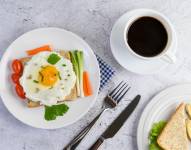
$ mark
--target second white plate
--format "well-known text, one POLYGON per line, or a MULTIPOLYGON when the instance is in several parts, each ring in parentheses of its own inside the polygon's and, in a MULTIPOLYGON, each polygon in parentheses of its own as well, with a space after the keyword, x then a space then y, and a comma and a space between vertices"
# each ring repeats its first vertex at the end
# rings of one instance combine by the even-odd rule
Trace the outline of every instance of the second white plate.
POLYGON ((178 105, 182 102, 189 103, 191 103, 191 84, 182 84, 184 85, 179 85, 168 88, 155 96, 149 103, 144 110, 140 119, 137 132, 137 139, 138 149, 141 150, 148 150, 148 138, 150 130, 152 127, 153 123, 158 122, 162 120, 167 120, 175 110, 178 105))

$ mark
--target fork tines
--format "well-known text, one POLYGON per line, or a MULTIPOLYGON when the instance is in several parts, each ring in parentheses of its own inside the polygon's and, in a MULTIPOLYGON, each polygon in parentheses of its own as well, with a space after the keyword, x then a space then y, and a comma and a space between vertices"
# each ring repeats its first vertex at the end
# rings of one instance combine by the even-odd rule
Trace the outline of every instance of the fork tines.
POLYGON ((122 81, 123 82, 120 82, 114 90, 110 92, 109 96, 115 101, 118 103, 119 103, 119 102, 125 95, 129 90, 130 88, 128 84, 126 82, 122 81))

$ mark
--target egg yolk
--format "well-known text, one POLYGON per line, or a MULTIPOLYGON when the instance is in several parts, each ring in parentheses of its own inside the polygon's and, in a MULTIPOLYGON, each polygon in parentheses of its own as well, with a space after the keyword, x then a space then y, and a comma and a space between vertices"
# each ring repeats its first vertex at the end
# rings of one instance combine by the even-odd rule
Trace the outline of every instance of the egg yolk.
POLYGON ((47 67, 43 67, 41 71, 39 73, 39 80, 42 85, 47 86, 53 86, 55 84, 58 79, 58 73, 59 73, 57 69, 53 66, 45 66, 47 67))

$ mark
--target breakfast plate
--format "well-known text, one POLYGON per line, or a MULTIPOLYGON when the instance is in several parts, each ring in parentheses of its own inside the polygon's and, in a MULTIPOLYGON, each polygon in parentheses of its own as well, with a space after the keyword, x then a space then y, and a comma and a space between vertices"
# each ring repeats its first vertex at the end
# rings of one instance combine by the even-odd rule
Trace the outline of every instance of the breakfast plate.
MULTIPOLYGON (((90 108, 95 103, 99 88, 100 78, 100 72, 98 63, 95 55, 93 51, 90 47, 85 41, 75 34, 69 31, 63 29, 50 27, 51 28, 41 28, 30 31, 24 34, 15 40, 8 48, 5 52, 2 58, 0 67, 1 71, 1 75, 0 80, 1 80, 0 91, 1 97, 4 104, 7 108, 11 114, 24 123, 33 127, 47 129, 54 129, 64 127, 70 125, 78 120, 87 113, 90 108), (43 118, 44 112, 44 107, 28 108, 26 106, 20 98, 16 94, 14 90, 14 85, 11 81, 11 64, 12 60, 20 58, 26 57, 26 50, 32 49, 41 46, 47 44, 54 46, 54 50, 81 50, 83 54, 84 60, 84 68, 89 74, 90 79, 92 87, 93 95, 86 97, 78 98, 72 101, 66 101, 64 102, 69 108, 68 112, 61 117, 57 117, 56 120, 48 121, 43 118)), ((33 69, 28 68, 27 72, 33 72, 33 69)), ((21 84, 24 85, 24 82, 21 84)))
MULTIPOLYGON (((111 32, 110 39, 110 45, 113 55, 120 65, 124 67, 126 69, 134 73, 146 75, 149 74, 157 73, 158 72, 167 66, 170 63, 168 63, 163 60, 159 58, 150 60, 141 59, 135 56, 129 51, 124 43, 124 30, 126 27, 128 21, 132 19, 132 16, 137 16, 135 15, 140 14, 146 9, 136 9, 138 10, 133 10, 126 13, 119 18, 114 25, 111 32)), ((177 44, 176 34, 172 26, 172 33, 173 41, 172 46, 170 49, 175 55, 177 44)))
POLYGON ((149 141, 148 137, 153 124, 158 122, 161 121, 167 121, 172 114, 176 109, 179 104, 183 102, 186 103, 191 103, 191 84, 183 84, 181 85, 177 85, 166 89, 155 96, 148 104, 144 110, 141 116, 138 127, 137 132, 137 141, 138 149, 141 150, 148 150, 149 148, 149 141))

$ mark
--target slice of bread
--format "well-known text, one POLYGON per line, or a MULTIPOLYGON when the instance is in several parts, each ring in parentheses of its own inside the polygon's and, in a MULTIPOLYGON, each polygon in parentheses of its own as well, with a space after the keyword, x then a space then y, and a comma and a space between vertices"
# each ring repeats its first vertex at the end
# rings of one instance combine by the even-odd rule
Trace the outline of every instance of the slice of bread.
POLYGON ((190 119, 191 117, 191 104, 186 104, 186 111, 189 117, 190 119))
POLYGON ((185 104, 183 103, 181 103, 178 107, 175 112, 171 117, 167 124, 164 128, 162 132, 159 136, 157 140, 157 142, 162 149, 167 150, 188 150, 188 141, 186 129, 186 119, 185 108, 185 104))
MULTIPOLYGON (((77 93, 76 84, 73 89, 72 88, 71 93, 64 98, 63 97, 63 101, 58 102, 60 103, 66 100, 75 100, 77 97, 77 93)), ((36 102, 31 100, 32 99, 28 99, 27 106, 30 108, 42 106, 40 104, 40 102, 36 102)), ((65 51, 61 50, 63 51, 58 51, 59 54, 65 58, 70 60, 70 53, 66 51, 65 51)), ((25 64, 32 58, 28 57, 25 57, 20 59, 23 64, 23 65, 27 65, 25 64)))
POLYGON ((191 139, 191 120, 190 119, 186 119, 186 124, 187 134, 190 141, 191 139))

